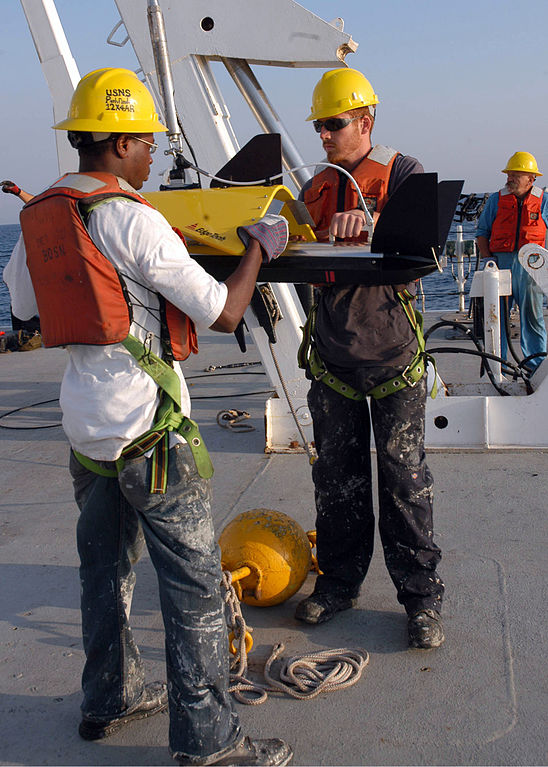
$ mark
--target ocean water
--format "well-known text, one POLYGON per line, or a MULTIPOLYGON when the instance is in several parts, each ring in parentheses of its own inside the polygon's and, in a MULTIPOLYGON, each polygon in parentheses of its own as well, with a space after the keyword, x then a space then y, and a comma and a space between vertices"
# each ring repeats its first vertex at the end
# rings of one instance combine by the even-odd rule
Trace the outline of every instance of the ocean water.
MULTIPOLYGON (((444 269, 443 273, 436 272, 421 280, 425 296, 425 309, 443 311, 447 310, 455 312, 458 308, 458 294, 456 278, 456 263, 448 259, 448 264, 444 269)), ((0 274, 2 273, 20 234, 20 228, 18 224, 11 225, 0 225, 0 274)), ((0 280, 0 329, 11 329, 10 303, 8 290, 4 282, 0 280)), ((466 282, 466 292, 468 292, 475 263, 474 259, 465 258, 465 274, 470 274, 466 282)), ((474 235, 475 224, 465 223, 463 226, 465 239, 472 239, 474 235)), ((449 235, 449 241, 454 240, 456 228, 453 226, 449 235)), ((422 299, 417 307, 421 309, 422 299)))
MULTIPOLYGON (((12 225, 0 225, 0 274, 3 274, 3 270, 20 235, 20 228, 17 223, 12 225)), ((7 287, 4 282, 0 279, 0 329, 11 329, 11 322, 9 293, 7 287)))

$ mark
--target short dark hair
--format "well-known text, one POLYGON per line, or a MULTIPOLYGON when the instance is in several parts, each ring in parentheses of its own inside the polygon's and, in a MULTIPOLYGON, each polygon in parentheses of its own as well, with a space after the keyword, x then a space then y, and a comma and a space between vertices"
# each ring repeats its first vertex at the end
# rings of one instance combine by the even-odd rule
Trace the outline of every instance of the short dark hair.
POLYGON ((117 138, 121 134, 112 133, 103 138, 96 140, 96 134, 91 132, 79 131, 68 131, 68 140, 73 148, 77 149, 80 154, 84 154, 88 156, 97 156, 103 153, 111 142, 117 138))
POLYGON ((349 111, 350 114, 357 117, 368 117, 370 121, 370 133, 371 135, 374 126, 376 111, 376 109, 374 105, 357 108, 349 111))

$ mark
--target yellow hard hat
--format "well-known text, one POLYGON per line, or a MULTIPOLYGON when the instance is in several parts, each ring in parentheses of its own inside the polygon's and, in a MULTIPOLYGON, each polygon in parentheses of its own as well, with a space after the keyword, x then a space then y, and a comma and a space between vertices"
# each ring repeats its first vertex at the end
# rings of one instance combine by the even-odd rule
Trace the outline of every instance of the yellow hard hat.
POLYGON ((141 82, 133 71, 120 68, 106 68, 93 71, 84 76, 78 84, 72 97, 67 118, 52 127, 57 130, 99 133, 145 133, 164 132, 168 129, 160 123, 151 94, 145 85, 141 82))
POLYGON ((518 151, 511 156, 508 161, 506 166, 502 171, 503 173, 514 172, 523 172, 533 174, 539 176, 543 175, 539 170, 534 156, 528 152, 518 151))
POLYGON ((348 68, 340 68, 326 71, 313 90, 311 113, 307 120, 321 119, 336 115, 354 109, 379 103, 378 97, 375 93, 370 83, 362 73, 354 69, 348 68))

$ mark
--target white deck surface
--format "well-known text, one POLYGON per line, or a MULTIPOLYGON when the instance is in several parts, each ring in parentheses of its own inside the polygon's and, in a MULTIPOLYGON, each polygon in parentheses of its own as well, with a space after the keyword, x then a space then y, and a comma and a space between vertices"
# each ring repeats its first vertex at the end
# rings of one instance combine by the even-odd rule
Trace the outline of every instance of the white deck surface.
MULTIPOLYGON (((370 651, 370 664, 355 687, 302 702, 275 694, 257 708, 237 705, 245 732, 257 737, 281 736, 293 745, 296 765, 537 765, 548 764, 546 657, 548 653, 546 614, 548 451, 528 451, 509 453, 431 453, 428 460, 435 478, 435 535, 444 553, 440 571, 446 583, 445 646, 435 651, 409 651, 406 646, 406 620, 377 548, 357 607, 316 628, 294 620, 294 605, 314 585, 311 574, 300 593, 276 608, 243 608, 248 622, 254 629, 254 648, 250 656, 251 675, 257 678, 274 642, 285 642, 285 655, 332 647, 362 647, 370 651)), ((44 408, 31 408, 0 422, 26 428, 0 429, 1 498, 0 511, 0 765, 172 765, 167 748, 167 714, 131 724, 103 742, 87 743, 78 737, 82 650, 80 634, 78 563, 75 542, 76 509, 67 468, 68 447, 61 428, 32 428, 61 418, 56 403, 44 408)), ((215 464, 214 511, 218 531, 240 511, 263 506, 292 515, 306 530, 314 527, 313 492, 306 455, 264 455, 263 396, 244 393, 269 389, 265 376, 233 375, 192 380, 193 416, 200 424, 215 464), (216 412, 229 407, 249 411, 256 431, 237 434, 217 427, 216 412), (221 399, 195 399, 219 394, 230 395, 221 399)), ((43 350, 0 355, 0 412, 57 397, 64 364, 64 350, 43 350)), ((139 563, 132 622, 151 680, 164 677, 163 633, 153 570, 147 556, 139 563)), ((209 365, 259 359, 253 347, 243 356, 232 338, 209 334, 201 339, 201 354, 185 363, 188 376, 200 373, 209 365)))

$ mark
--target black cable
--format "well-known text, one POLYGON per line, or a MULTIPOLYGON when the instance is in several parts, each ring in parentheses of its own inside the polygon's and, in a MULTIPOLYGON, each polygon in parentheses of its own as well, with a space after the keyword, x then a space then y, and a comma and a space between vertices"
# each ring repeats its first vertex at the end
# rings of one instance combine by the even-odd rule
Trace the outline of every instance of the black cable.
POLYGON ((509 296, 504 296, 502 301, 503 307, 503 316, 504 320, 503 327, 506 336, 507 346, 513 358, 518 365, 521 361, 516 352, 513 344, 511 338, 510 312, 509 307, 509 296))
POLYGON ((234 394, 216 395, 207 395, 191 397, 191 400, 214 399, 242 397, 263 394, 268 394, 275 393, 275 390, 267 390, 263 391, 247 392, 242 392, 234 394))
MULTIPOLYGON (((518 366, 515 366, 500 357, 489 353, 471 349, 464 349, 443 347, 428 350, 429 353, 461 353, 493 360, 502 364, 508 371, 512 373, 514 380, 521 378, 524 382, 527 388, 527 393, 532 393, 529 379, 518 366)), ((494 380, 493 374, 489 366, 485 366, 486 371, 494 388, 503 396, 509 396, 509 393, 501 389, 494 380)), ((539 355, 530 355, 533 356, 541 356, 539 355)))
POLYGON ((535 358, 540 357, 544 358, 548 356, 547 352, 539 352, 530 355, 525 358, 519 362, 517 366, 518 368, 525 367, 525 368, 528 372, 534 372, 524 366, 527 364, 526 363, 535 358))
MULTIPOLYGON (((495 356, 485 352, 481 352, 477 350, 440 347, 441 348, 429 349, 428 352, 432 354, 437 353, 462 353, 481 357, 484 359, 492 359, 496 361, 501 361, 501 358, 495 356)), ((509 396, 509 393, 499 387, 495 381, 493 374, 489 367, 486 364, 485 369, 489 377, 491 383, 497 392, 502 396, 509 396)))
POLYGON ((192 380, 197 378, 201 378, 208 377, 212 378, 224 376, 252 375, 259 376, 263 376, 267 375, 263 372, 245 371, 240 372, 231 372, 219 373, 207 372, 190 376, 184 375, 185 381, 192 380))
MULTIPOLYGON (((198 167, 198 161, 192 146, 183 128, 182 122, 180 118, 178 113, 176 113, 177 122, 180 129, 182 135, 188 147, 192 157, 194 161, 194 165, 198 167)), ((199 188, 202 188, 201 175, 199 171, 196 171, 198 180, 199 188)))
MULTIPOLYGON (((132 293, 124 281, 125 288, 128 296, 131 301, 131 306, 137 306, 145 310, 160 326, 160 336, 154 335, 161 345, 163 345, 162 332, 168 334, 167 324, 163 320, 161 308, 160 306, 153 308, 144 304, 136 295, 132 293)), ((159 298, 159 294, 149 287, 145 286, 137 280, 121 272, 117 272, 124 280, 128 280, 138 285, 146 291, 159 298)), ((139 323, 132 316, 132 323, 146 332, 152 332, 139 323)))
MULTIPOLYGON (((1 423, 2 420, 10 415, 35 407, 46 404, 50 404, 54 402, 59 402, 58 398, 55 399, 34 403, 30 405, 25 405, 11 410, 0 415, 0 424, 0 428, 18 430, 31 430, 57 427, 62 425, 61 422, 39 426, 9 426, 1 423)), ((217 395, 190 396, 190 400, 217 399, 233 397, 240 397, 275 393, 275 390, 262 390, 264 391, 245 392, 217 395)), ((225 375, 241 375, 245 374, 252 375, 264 375, 264 373, 246 372, 240 373, 224 373, 216 374, 216 376, 225 375)), ((205 377, 209 374, 204 374, 191 377, 190 378, 196 378, 205 377)), ((184 379, 189 381, 189 377, 184 379)))
POLYGON ((50 424, 39 426, 26 426, 22 427, 12 426, 7 426, 1 423, 2 420, 12 414, 35 407, 46 404, 50 404, 54 402, 59 402, 58 398, 53 399, 19 407, 9 411, 0 415, 0 428, 9 429, 31 430, 36 429, 51 428, 61 426, 61 423, 50 424))
POLYGON ((472 330, 462 323, 457 321, 447 320, 441 320, 433 325, 426 331, 424 333, 424 341, 426 342, 431 334, 437 329, 441 327, 448 326, 454 327, 463 331, 465 335, 469 336, 478 348, 481 348, 480 342, 473 333, 472 330))
POLYGON ((204 372, 210 373, 216 370, 223 369, 232 369, 248 367, 262 365, 262 361, 247 361, 245 362, 233 363, 221 365, 211 365, 204 369, 204 372))
POLYGON ((446 326, 454 327, 461 330, 476 346, 476 350, 472 350, 459 348, 451 348, 427 349, 428 353, 463 353, 481 357, 482 361, 482 371, 485 371, 491 383, 497 392, 502 396, 508 396, 508 392, 504 391, 496 382, 490 366, 483 364, 487 359, 502 363, 511 372, 515 380, 519 377, 523 379, 527 386, 528 380, 520 368, 515 366, 498 356, 485 352, 479 340, 470 329, 461 323, 454 321, 444 320, 434 324, 428 329, 424 335, 425 343, 432 332, 441 327, 446 326))

